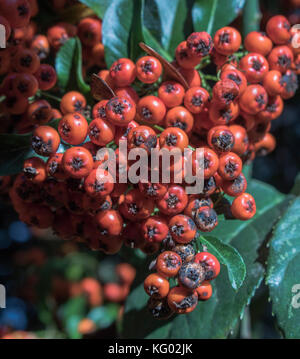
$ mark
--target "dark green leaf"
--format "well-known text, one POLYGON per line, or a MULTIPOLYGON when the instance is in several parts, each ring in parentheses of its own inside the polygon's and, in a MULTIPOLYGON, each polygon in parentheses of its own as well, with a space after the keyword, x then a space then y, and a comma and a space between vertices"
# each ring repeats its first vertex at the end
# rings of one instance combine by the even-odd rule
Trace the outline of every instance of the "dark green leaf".
POLYGON ((75 54, 76 42, 75 38, 71 38, 62 46, 61 47, 57 54, 55 62, 55 66, 57 74, 58 80, 58 85, 63 92, 67 87, 71 76, 72 65, 73 59, 75 54))
POLYGON ((142 4, 143 0, 136 0, 134 3, 134 10, 133 8, 134 13, 132 23, 130 34, 130 58, 134 61, 136 61, 140 56, 143 53, 140 47, 139 48, 139 43, 144 41, 144 39, 142 29, 142 4))
MULTIPOLYGON (((213 236, 236 248, 244 259, 247 273, 243 284, 238 291, 233 290, 223 265, 220 274, 213 282, 213 297, 206 302, 200 302, 194 312, 183 316, 178 315, 163 323, 152 319, 146 308, 147 297, 144 292, 142 285, 136 287, 130 295, 126 305, 123 329, 123 336, 127 338, 158 338, 162 339, 169 338, 226 338, 235 327, 258 287, 263 279, 264 269, 257 259, 259 255, 258 251, 276 220, 281 214, 282 209, 287 205, 283 195, 270 186, 253 179, 247 189, 256 199, 258 209, 257 214, 252 220, 245 222, 234 220, 221 220, 217 229, 212 232, 213 236)), ((146 272, 144 273, 140 270, 138 274, 142 277, 146 277, 146 272)))
POLYGON ((235 248, 230 245, 225 243, 214 237, 205 236, 201 236, 199 239, 201 243, 207 246, 209 252, 215 255, 222 264, 226 265, 228 272, 229 279, 234 290, 238 290, 242 285, 246 275, 246 267, 243 259, 239 253, 235 248))
POLYGON ((165 50, 169 54, 173 55, 178 44, 185 39, 184 26, 188 10, 187 7, 186 1, 180 0, 144 0, 145 5, 143 11, 144 27, 146 44, 160 52, 161 48, 165 50), (159 49, 157 46, 159 43, 159 49))
POLYGON ((71 38, 61 47, 56 57, 55 63, 55 67, 57 72, 58 80, 58 84, 61 91, 63 93, 70 90, 78 90, 85 95, 88 95, 90 92, 90 87, 84 82, 82 74, 82 52, 81 43, 79 38, 71 38))
POLYGON ((212 35, 220 28, 224 26, 228 25, 237 17, 244 5, 245 0, 209 0, 211 1, 203 0, 196 0, 192 10, 192 15, 193 19, 194 27, 196 31, 206 31, 212 35))
POLYGON ((102 19, 104 16, 105 12, 110 4, 111 2, 111 0, 78 0, 93 10, 98 17, 102 19))
POLYGON ((292 189, 291 193, 297 196, 300 196, 300 173, 299 173, 296 178, 295 181, 294 185, 292 189))
POLYGON ((270 297, 272 301, 273 313, 276 315, 277 321, 286 338, 295 339, 300 339, 300 279, 299 275, 300 271, 300 198, 296 198, 292 203, 275 228, 272 239, 270 243, 270 250, 267 269, 267 277, 266 281, 270 289, 270 297))
POLYGON ((105 58, 107 66, 110 67, 114 61, 120 58, 129 57, 129 40, 133 17, 133 1, 129 0, 116 0, 111 2, 104 16, 102 29, 103 31, 103 43, 105 47, 105 58))

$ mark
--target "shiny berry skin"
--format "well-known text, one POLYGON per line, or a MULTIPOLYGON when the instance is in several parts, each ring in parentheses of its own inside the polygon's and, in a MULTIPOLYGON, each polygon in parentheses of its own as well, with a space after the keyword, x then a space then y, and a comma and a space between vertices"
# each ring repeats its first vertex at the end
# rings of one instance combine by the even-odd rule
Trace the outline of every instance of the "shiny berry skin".
POLYGON ((128 147, 129 149, 138 148, 142 148, 146 150, 149 154, 151 151, 151 149, 155 149, 157 146, 158 140, 155 132, 151 127, 145 126, 139 126, 135 128, 134 128, 129 132, 128 137, 128 147))
POLYGON ((86 17, 80 21, 77 28, 78 28, 78 36, 83 44, 88 47, 92 47, 96 45, 97 43, 101 42, 102 32, 102 25, 100 20, 94 18, 86 17))
POLYGON ((59 122, 58 127, 58 131, 60 135, 62 140, 72 145, 78 145, 84 142, 86 138, 88 129, 88 124, 86 119, 80 113, 76 112, 77 113, 70 113, 65 115, 59 122))
POLYGON ((184 149, 188 147, 189 141, 187 134, 182 130, 179 128, 173 127, 169 127, 162 132, 159 138, 160 147, 163 148, 167 148, 165 149, 171 150, 174 148, 178 148, 183 151, 184 149))
POLYGON ((42 156, 47 157, 55 153, 56 153, 57 150, 60 144, 60 138, 58 132, 53 128, 49 126, 39 126, 33 131, 32 140, 32 147, 36 153, 42 156))
POLYGON ((264 56, 267 56, 270 52, 272 50, 273 44, 271 40, 265 33, 256 31, 251 31, 253 32, 248 33, 246 37, 245 36, 244 44, 247 51, 255 53, 258 53, 264 56))
POLYGON ((41 64, 37 71, 34 74, 39 84, 39 89, 45 91, 52 89, 55 85, 57 80, 57 75, 55 70, 51 65, 45 64, 41 64))
POLYGON ((220 156, 219 161, 219 167, 218 172, 221 177, 225 180, 232 180, 234 179, 241 173, 242 169, 242 162, 239 156, 232 152, 230 152, 224 154, 220 156))
POLYGON ((95 119, 89 124, 88 129, 88 135, 92 143, 99 146, 104 146, 114 140, 115 132, 115 126, 109 122, 103 119, 99 118, 96 119, 95 119))
POLYGON ((231 55, 236 52, 240 48, 242 39, 240 34, 239 31, 231 27, 223 27, 217 31, 214 37, 214 46, 217 52, 223 55, 227 56, 231 55))
POLYGON ((40 64, 40 60, 36 53, 33 51, 29 49, 22 49, 21 47, 13 57, 12 60, 12 67, 16 70, 14 71, 23 73, 22 72, 34 74, 39 68, 40 64))
POLYGON ((185 91, 182 85, 174 81, 167 81, 162 83, 158 90, 158 97, 162 100, 166 107, 171 108, 178 106, 182 104, 185 93, 185 91))
POLYGON ((231 151, 235 153, 240 156, 242 156, 246 151, 248 147, 249 142, 247 133, 246 129, 242 126, 236 125, 232 125, 228 127, 230 131, 233 134, 234 138, 234 146, 233 146, 231 151))
POLYGON ((70 91, 65 94, 62 98, 60 104, 60 109, 63 114, 78 112, 82 111, 86 106, 87 103, 85 97, 80 93, 76 91, 70 91))
POLYGON ((64 170, 70 177, 75 178, 79 178, 86 177, 90 173, 93 168, 93 158, 91 154, 88 150, 83 147, 73 147, 66 150, 63 157, 63 164, 64 170))
POLYGON ((231 80, 226 79, 224 80, 218 81, 213 88, 213 94, 214 104, 215 104, 219 107, 223 108, 229 106, 238 96, 240 91, 238 86, 235 82, 231 80))
POLYGON ((106 120, 106 113, 105 109, 106 105, 107 104, 109 100, 101 100, 101 101, 94 105, 93 109, 92 110, 92 118, 95 119, 101 119, 106 120))
POLYGON ((254 147, 257 156, 265 156, 273 151, 276 147, 276 141, 275 137, 271 134, 270 133, 266 133, 264 137, 259 142, 255 143, 254 147))
POLYGON ((157 257, 156 264, 156 269, 159 274, 166 277, 175 277, 178 273, 181 267, 182 263, 181 257, 176 253, 172 251, 164 251, 157 257))
POLYGON ((247 80, 244 74, 240 71, 236 69, 232 69, 230 70, 222 71, 220 77, 222 81, 226 80, 230 80, 236 83, 236 84, 239 88, 239 94, 243 93, 244 91, 247 87, 247 80))
POLYGON ((41 158, 37 157, 33 157, 26 160, 25 161, 23 167, 23 172, 25 177, 30 180, 34 183, 43 183, 47 176, 45 163, 41 158))
POLYGON ((115 61, 112 65, 110 69, 110 75, 113 81, 117 87, 125 87, 131 85, 131 83, 135 80, 136 74, 136 67, 135 65, 130 59, 126 58, 120 58, 119 60, 115 61))
POLYGON ((115 97, 108 101, 105 108, 107 118, 113 125, 120 126, 127 126, 130 121, 134 120, 136 113, 136 108, 134 104, 126 98, 119 97, 115 97))
POLYGON ((49 176, 58 179, 65 179, 67 176, 64 171, 62 163, 63 153, 56 153, 52 155, 51 155, 48 160, 46 166, 46 170, 49 176))
POLYGON ((185 215, 177 215, 173 217, 172 217, 170 221, 169 222, 169 227, 170 233, 173 239, 178 243, 182 244, 186 244, 190 242, 195 238, 196 234, 196 226, 193 220, 189 217, 185 215))
POLYGON ((96 225, 100 235, 100 237, 105 236, 119 236, 123 228, 123 220, 119 212, 115 210, 105 210, 107 211, 102 211, 97 214, 95 218, 96 225))
POLYGON ((152 273, 154 274, 151 274, 145 279, 144 284, 144 288, 147 294, 152 297, 157 298, 164 298, 168 295, 170 288, 168 280, 163 276, 157 273, 152 273))
POLYGON ((256 204, 254 199, 251 195, 247 193, 244 193, 239 196, 235 198, 232 204, 231 209, 232 214, 236 219, 243 220, 248 220, 252 218, 255 215, 256 211, 256 204))
POLYGON ((194 69, 195 66, 199 63, 200 59, 196 56, 192 56, 187 46, 187 42, 183 41, 177 46, 175 54, 176 60, 179 65, 184 69, 194 69))
POLYGON ((187 39, 187 50, 189 54, 193 57, 197 57, 200 59, 210 54, 212 50, 213 46, 213 42, 211 36, 206 32, 193 32, 187 39))
POLYGON ((239 104, 242 110, 248 114, 256 115, 258 113, 266 108, 268 100, 268 96, 266 90, 260 85, 251 85, 247 87, 247 88, 241 96, 239 102, 239 104))
POLYGON ((139 101, 137 107, 137 112, 139 115, 141 120, 145 121, 146 123, 153 124, 157 124, 161 122, 165 116, 166 112, 166 107, 162 100, 159 98, 155 96, 151 95, 143 97, 139 101))
POLYGON ((116 85, 113 80, 111 76, 110 75, 110 74, 109 70, 100 70, 98 74, 99 77, 104 81, 114 90, 116 87, 116 85))
POLYGON ((198 263, 204 267, 205 271, 205 280, 209 281, 216 278, 219 275, 220 271, 220 264, 217 258, 212 254, 208 252, 200 252, 195 255, 195 260, 194 258, 195 263, 198 263))
POLYGON ((270 70, 265 76, 263 82, 263 86, 266 90, 268 94, 268 95, 273 96, 279 95, 283 93, 284 89, 284 87, 282 83, 282 74, 278 71, 274 70, 270 70))
POLYGON ((212 286, 210 282, 209 281, 205 281, 201 283, 201 284, 197 289, 196 287, 196 291, 198 295, 198 299, 202 301, 205 301, 211 298, 213 292, 212 290, 212 286))
POLYGON ((231 102, 229 106, 224 107, 220 107, 219 103, 212 101, 209 110, 209 114, 211 122, 212 122, 216 125, 227 125, 233 121, 238 117, 240 111, 239 104, 238 102, 231 102))
POLYGON ((162 198, 157 201, 157 205, 160 211, 165 214, 168 215, 175 215, 181 213, 185 208, 188 202, 188 197, 183 187, 175 185, 171 185, 168 189, 167 193, 162 198))
POLYGON ((235 141, 234 135, 232 133, 229 128, 230 127, 224 126, 217 126, 212 128, 211 128, 207 136, 207 141, 209 145, 212 149, 218 153, 223 152, 227 152, 231 151, 234 145, 235 141))
POLYGON ((196 212, 194 218, 195 223, 198 229, 203 232, 211 232, 218 224, 218 217, 215 211, 210 207, 200 207, 196 212))
POLYGON ((178 280, 180 285, 190 290, 194 290, 202 283, 205 278, 205 272, 203 268, 199 263, 193 262, 189 262, 183 264, 178 274, 178 280))
POLYGON ((38 82, 34 76, 32 74, 28 73, 22 73, 17 75, 13 82, 13 90, 16 94, 27 98, 35 95, 39 87, 38 82))
POLYGON ((187 206, 185 209, 184 214, 192 218, 194 218, 195 214, 196 214, 197 210, 203 207, 208 207, 213 208, 213 201, 209 198, 192 198, 194 197, 190 198, 187 206))
POLYGON ((131 221, 138 221, 143 220, 151 216, 154 210, 154 202, 150 199, 144 198, 138 189, 131 189, 125 196, 123 201, 119 207, 120 213, 121 211, 122 216, 131 221))
POLYGON ((163 218, 159 216, 151 216, 142 222, 141 227, 141 234, 144 239, 148 242, 154 242, 159 243, 163 241, 167 236, 169 231, 167 221, 163 218))
POLYGON ((240 70, 244 73, 249 83, 260 83, 268 72, 269 70, 269 66, 268 62, 264 56, 260 54, 256 53, 249 53, 249 54, 243 57, 240 61, 239 66, 240 70))
POLYGON ((239 176, 234 179, 235 180, 229 181, 223 180, 222 183, 222 188, 224 192, 228 195, 232 197, 236 197, 240 195, 246 191, 247 187, 247 181, 243 173, 240 173, 239 176))
POLYGON ((109 174, 107 170, 103 170, 93 169, 85 179, 84 183, 84 187, 86 192, 89 196, 96 196, 100 195, 104 197, 108 195, 113 191, 114 187, 113 177, 109 174))
POLYGON ((126 86, 128 87, 120 87, 115 89, 114 91, 117 97, 124 97, 128 99, 134 103, 136 105, 138 104, 139 100, 139 96, 135 90, 130 86, 126 86))
POLYGON ((5 17, 9 23, 12 28, 18 28, 27 26, 29 23, 30 18, 31 14, 30 3, 26 0, 2 0, 0 3, 0 8, 1 16, 5 17))
POLYGON ((200 87, 201 85, 201 79, 199 74, 198 71, 193 68, 191 69, 186 69, 181 67, 177 67, 179 66, 175 61, 175 65, 173 61, 172 65, 173 64, 186 80, 189 87, 200 87))
POLYGON ((179 314, 186 314, 192 312, 196 307, 198 303, 198 295, 196 291, 191 292, 189 289, 182 287, 175 287, 170 290, 170 291, 167 298, 169 307, 176 313, 179 314))
POLYGON ((289 47, 285 46, 278 46, 273 48, 268 57, 268 59, 269 65, 271 70, 276 70, 282 73, 283 74, 288 70, 291 68, 294 58, 293 52, 292 51, 289 47))
POLYGON ((203 167, 204 177, 206 179, 210 178, 212 176, 217 172, 219 165, 219 159, 217 154, 211 149, 207 147, 203 148, 203 165, 201 163, 202 157, 202 153, 201 153, 200 162, 197 156, 197 152, 195 151, 193 152, 192 157, 192 163, 193 175, 197 175, 197 170, 201 169, 203 167))
POLYGON ((201 87, 191 87, 186 93, 184 99, 184 105, 191 113, 196 114, 197 114, 203 111, 203 110, 208 104, 210 97, 208 91, 201 87))
POLYGON ((43 125, 47 123, 51 120, 52 116, 52 108, 48 101, 44 100, 36 100, 28 106, 27 111, 27 119, 31 124, 38 125, 43 125))
POLYGON ((141 58, 136 62, 136 73, 137 77, 140 81, 144 83, 151 84, 157 81, 161 75, 162 73, 162 66, 159 60, 152 56, 145 56, 141 58))
POLYGON ((268 22, 266 26, 266 31, 268 35, 274 43, 274 44, 279 45, 283 45, 288 43, 291 37, 290 31, 290 27, 291 27, 289 22, 285 17, 281 15, 277 15, 277 16, 272 17, 268 22))
POLYGON ((50 45, 48 40, 46 36, 42 35, 36 35, 31 43, 30 48, 39 56, 40 60, 45 60, 48 56, 50 52, 50 45))
POLYGON ((179 128, 187 133, 190 133, 192 129, 194 124, 194 120, 193 116, 186 108, 182 106, 177 106, 179 107, 174 107, 167 112, 164 122, 165 127, 175 127, 179 128))
POLYGON ((278 95, 279 96, 270 97, 267 105, 266 109, 260 112, 257 116, 258 121, 256 122, 262 121, 266 121, 266 122, 277 119, 283 112, 284 104, 282 98, 278 95))

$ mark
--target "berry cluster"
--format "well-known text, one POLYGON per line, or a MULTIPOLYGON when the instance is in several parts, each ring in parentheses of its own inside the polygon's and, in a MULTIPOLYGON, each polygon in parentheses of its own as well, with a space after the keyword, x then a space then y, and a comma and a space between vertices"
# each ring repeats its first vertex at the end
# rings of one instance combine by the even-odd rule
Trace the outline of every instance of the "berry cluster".
MULTIPOLYGON (((282 16, 274 16, 267 24, 266 33, 252 32, 246 36, 243 49, 240 32, 230 26, 218 30, 213 38, 206 32, 193 33, 177 47, 174 62, 170 64, 145 44, 140 45, 148 53, 135 62, 127 58, 117 59, 108 70, 102 70, 95 78, 107 91, 93 92, 94 97, 101 101, 93 105, 90 118, 86 98, 78 92, 69 92, 61 99, 60 111, 51 109, 60 119, 57 130, 49 124, 50 116, 44 106, 38 117, 33 110, 32 148, 38 156, 26 159, 22 173, 18 175, 10 192, 11 199, 22 220, 27 223, 42 228, 52 227, 61 238, 85 242, 90 248, 110 254, 117 253, 124 244, 152 255, 161 251, 155 263, 157 274, 151 274, 145 281, 145 290, 151 297, 149 306, 155 317, 166 317, 173 312, 186 313, 194 309, 199 301, 208 299, 213 292, 209 281, 218 275, 220 268, 218 260, 211 253, 195 251, 197 232, 211 232, 218 224, 218 213, 230 219, 249 220, 256 214, 255 198, 246 192, 247 180, 242 172, 244 164, 261 154, 267 154, 275 148, 275 139, 269 132, 272 121, 283 112, 283 100, 293 96, 297 88, 297 75, 299 71, 299 49, 292 48, 291 41, 294 34, 287 19, 282 16), (200 166, 195 149, 202 148, 204 155, 204 188, 200 195, 187 195, 185 182, 177 184, 172 176, 169 184, 162 181, 121 183, 118 172, 116 184, 108 171, 102 173, 111 180, 103 181, 97 169, 106 161, 97 159, 99 149, 106 147, 114 150, 119 168, 126 162, 128 172, 136 162, 125 157, 118 147, 120 139, 127 139, 128 149, 144 149, 150 157, 152 149, 183 150, 189 147, 194 151, 188 160, 182 154, 182 161, 190 160, 194 174, 200 166), (171 289, 167 278, 176 278, 178 286, 171 289), (67 148, 60 151, 61 142, 67 148)), ((86 47, 92 49, 100 43, 101 22, 92 18, 82 19, 78 27, 78 35, 86 47)), ((15 70, 22 74, 24 69, 15 66, 21 61, 14 61, 15 70)), ((59 46, 64 39, 61 35, 57 45, 51 41, 53 47, 59 46)), ((29 51, 33 58, 33 50, 22 49, 22 54, 29 51)), ((35 68, 32 74, 40 81, 35 68)))

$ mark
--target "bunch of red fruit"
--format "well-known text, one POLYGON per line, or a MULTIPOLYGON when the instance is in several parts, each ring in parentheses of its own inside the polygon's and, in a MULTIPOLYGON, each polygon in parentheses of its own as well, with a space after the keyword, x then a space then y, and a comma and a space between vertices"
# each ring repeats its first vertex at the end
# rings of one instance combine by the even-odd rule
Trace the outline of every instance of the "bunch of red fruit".
MULTIPOLYGON (((125 244, 151 254, 162 251, 155 264, 158 274, 152 274, 145 280, 145 289, 151 297, 149 306, 156 317, 167 317, 171 312, 186 313, 196 308, 198 300, 208 299, 212 293, 210 281, 219 274, 219 261, 208 252, 195 253, 197 231, 210 232, 218 225, 218 214, 225 214, 226 218, 249 220, 255 215, 256 207, 254 198, 246 192, 247 180, 242 172, 243 164, 254 159, 256 154, 267 154, 275 148, 275 139, 269 132, 272 121, 283 112, 283 100, 293 96, 297 88, 297 74, 299 70, 299 50, 292 47, 293 32, 287 19, 282 16, 274 16, 267 24, 267 34, 252 31, 245 39, 246 52, 241 46, 241 35, 235 28, 227 27, 218 30, 213 39, 207 32, 192 33, 187 40, 178 45, 173 64, 169 64, 152 50, 135 63, 126 58, 117 60, 110 69, 99 73, 110 95, 93 106, 92 121, 86 120, 86 99, 78 92, 67 93, 61 100, 60 108, 63 115, 57 129, 47 125, 50 118, 35 126, 32 136, 32 148, 38 155, 25 161, 23 171, 16 179, 10 193, 12 201, 22 220, 29 224, 43 228, 52 227, 60 237, 85 242, 90 248, 116 254, 125 244), (134 163, 123 156, 118 147, 119 139, 128 139, 128 149, 142 148, 151 156, 151 149, 202 148, 204 152, 204 188, 201 194, 188 196, 185 189, 186 184, 168 183, 113 183, 112 179, 104 183, 98 175, 97 169, 104 162, 97 160, 98 149, 105 147, 113 148, 119 163, 125 161, 129 169, 134 163), (173 276, 179 285, 170 290, 168 279, 173 276), (232 204, 224 195, 234 197, 232 204), (61 141, 67 150, 60 151, 61 141)), ((194 152, 190 160, 195 173, 200 164, 194 152)))

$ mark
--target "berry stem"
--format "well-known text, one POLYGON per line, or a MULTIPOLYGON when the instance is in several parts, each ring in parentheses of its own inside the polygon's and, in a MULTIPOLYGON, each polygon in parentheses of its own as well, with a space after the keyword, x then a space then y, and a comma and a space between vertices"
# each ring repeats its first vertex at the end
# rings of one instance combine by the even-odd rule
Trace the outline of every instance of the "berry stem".
POLYGON ((56 96, 43 91, 38 91, 37 95, 41 97, 43 97, 51 99, 58 102, 61 102, 61 98, 60 98, 56 96))
POLYGON ((162 127, 158 125, 154 125, 153 128, 154 129, 159 130, 157 131, 163 132, 165 129, 162 127))
POLYGON ((218 79, 217 76, 205 74, 203 74, 203 78, 204 76, 205 80, 209 80, 216 81, 217 83, 218 79))

